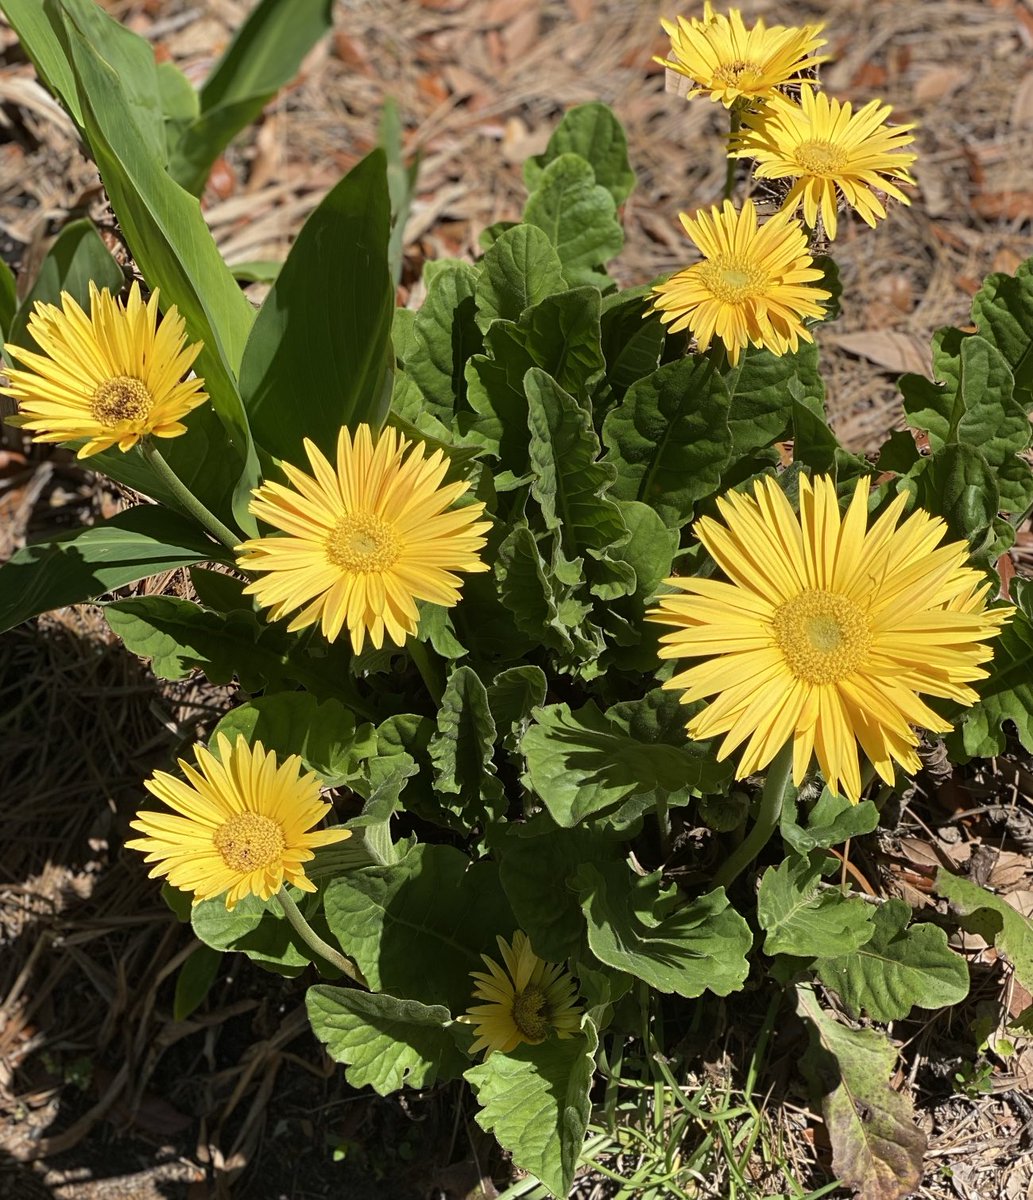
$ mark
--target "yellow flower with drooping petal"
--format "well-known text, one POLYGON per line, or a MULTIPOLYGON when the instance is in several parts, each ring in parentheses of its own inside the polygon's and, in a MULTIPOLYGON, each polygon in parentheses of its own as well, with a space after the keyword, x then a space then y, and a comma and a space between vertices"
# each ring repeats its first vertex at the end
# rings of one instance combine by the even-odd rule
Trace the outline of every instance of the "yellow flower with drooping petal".
POLYGON ((971 706, 978 697, 969 684, 988 675, 981 665, 993 656, 987 641, 997 635, 1013 608, 986 608, 990 583, 968 564, 965 542, 942 543, 948 528, 942 520, 918 509, 899 524, 908 497, 901 492, 868 529, 869 479, 858 480, 845 516, 841 514, 832 479, 801 477, 799 516, 772 477, 756 482, 751 496, 733 491, 716 502, 724 523, 705 516, 693 530, 727 579, 692 577, 667 580, 683 594, 662 596, 648 618, 676 628, 661 638, 662 658, 705 660, 675 674, 662 686, 681 691, 684 703, 714 697, 687 725, 691 738, 725 735, 717 756, 722 760, 746 742, 735 776, 742 778, 763 768, 792 740, 794 781, 801 784, 814 755, 829 786, 857 803, 861 788, 858 745, 887 784, 894 781, 894 760, 909 774, 919 770, 917 726, 941 734, 952 727, 919 698, 921 694, 971 706))
POLYGON ((535 954, 525 933, 517 930, 510 945, 500 935, 497 939, 504 966, 485 955, 481 956, 489 972, 471 972, 476 985, 473 996, 486 1003, 472 1006, 460 1020, 473 1025, 476 1039, 471 1048, 472 1053, 485 1049, 485 1059, 494 1051, 508 1053, 521 1043, 540 1044, 551 1032, 560 1038, 570 1038, 580 1029, 581 1012, 576 1006, 576 987, 572 976, 562 965, 547 963, 535 954))
POLYGON ((299 755, 292 755, 279 765, 275 754, 257 741, 250 747, 241 735, 233 746, 224 734, 216 735, 217 756, 200 744, 195 749, 197 768, 182 760, 177 761, 185 780, 157 770, 144 786, 174 812, 141 811, 130 825, 145 836, 126 842, 126 846, 145 853, 152 877, 165 875, 172 886, 194 894, 193 903, 225 894, 226 908, 231 911, 242 898, 253 894, 266 901, 286 883, 312 893, 317 888, 306 876, 304 863, 314 858, 314 849, 348 839, 350 831, 339 828, 313 830, 332 808, 322 800, 319 777, 303 769, 299 755))
POLYGON ((799 104, 781 96, 773 96, 759 112, 746 115, 741 132, 733 139, 732 155, 754 159, 756 178, 793 180, 783 208, 792 213, 802 205, 806 224, 814 229, 820 212, 826 235, 833 240, 837 232, 837 209, 840 195, 872 227, 887 214, 879 191, 907 205, 911 202, 895 183, 914 184, 909 170, 917 155, 903 148, 913 142, 912 125, 887 126, 892 109, 875 99, 854 113, 850 104, 804 88, 799 104))
POLYGON ((821 319, 829 292, 813 285, 824 273, 813 266, 803 227, 783 211, 759 226, 753 202, 747 200, 739 213, 727 199, 720 210, 715 207, 694 217, 679 215, 685 230, 705 258, 654 287, 653 307, 672 332, 687 328, 695 335, 700 351, 706 351, 715 335, 725 346, 730 364, 735 365, 747 344, 765 347, 778 355, 798 349, 799 340, 814 340, 801 321, 806 317, 821 319))
POLYGON ((42 353, 7 344, 4 351, 25 368, 6 371, 11 384, 1 391, 19 402, 16 423, 30 431, 37 442, 85 441, 77 456, 83 458, 115 446, 125 452, 146 436, 170 438, 187 432, 181 419, 208 398, 200 378, 185 378, 204 344, 186 344, 185 324, 174 306, 159 320, 157 289, 145 305, 135 281, 126 304, 91 282, 89 317, 68 293, 62 293, 60 306, 37 302, 26 327, 42 353))
POLYGON ((766 26, 762 18, 747 30, 740 9, 730 9, 727 15, 714 13, 710 0, 706 0, 703 19, 678 17, 676 24, 662 19, 661 24, 671 39, 671 59, 654 59, 674 72, 686 77, 697 86, 687 94, 689 98, 709 92, 712 101, 721 101, 727 109, 737 100, 756 101, 773 95, 776 89, 787 85, 814 83, 807 74, 828 57, 814 53, 827 42, 820 35, 824 25, 808 25, 800 27, 766 26))
POLYGON ((297 630, 319 622, 325 638, 332 643, 346 626, 356 653, 361 651, 366 635, 379 650, 386 636, 400 647, 418 629, 417 599, 452 608, 459 600, 462 581, 456 572, 481 572, 489 569, 478 557, 491 522, 480 521, 485 505, 479 501, 460 508, 449 507, 470 488, 468 482, 442 483, 449 464, 440 449, 427 456, 423 445, 413 445, 389 427, 381 432, 375 444, 369 425, 359 425, 354 435, 342 428, 338 440, 335 469, 309 439, 304 442, 313 475, 283 463, 290 487, 268 481, 255 490, 249 511, 283 533, 249 540, 237 547, 239 565, 245 571, 265 574, 246 588, 276 621, 299 608, 288 629, 297 630))

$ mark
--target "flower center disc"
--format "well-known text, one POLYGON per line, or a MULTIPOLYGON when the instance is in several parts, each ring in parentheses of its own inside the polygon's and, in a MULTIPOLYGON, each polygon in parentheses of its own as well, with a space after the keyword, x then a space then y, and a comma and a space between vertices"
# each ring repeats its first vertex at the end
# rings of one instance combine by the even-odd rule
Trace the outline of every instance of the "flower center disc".
POLYGON ((402 546, 391 524, 376 514, 358 512, 346 514, 338 521, 328 539, 326 545, 327 557, 332 564, 351 572, 366 573, 383 571, 393 565, 400 555, 402 546))
POLYGON ((810 589, 791 599, 776 610, 772 621, 775 640, 791 672, 798 678, 812 684, 826 684, 838 681, 853 672, 866 658, 871 642, 871 630, 867 617, 854 601, 843 595, 818 589, 810 589))
POLYGON ((724 258, 718 258, 700 264, 700 275, 705 285, 714 297, 725 303, 735 304, 756 295, 763 291, 766 280, 765 274, 748 263, 724 258))
POLYGON ((124 422, 141 421, 149 415, 154 400, 149 390, 141 380, 132 376, 118 376, 103 381, 96 389, 90 402, 90 414, 104 427, 114 427, 124 422))
POLYGON ((795 155, 798 165, 810 175, 826 177, 840 173, 847 164, 848 155, 845 149, 822 140, 801 143, 796 149, 795 155))
POLYGON ((512 1017, 518 1029, 528 1042, 538 1043, 544 1040, 549 1030, 548 1010, 545 992, 539 987, 532 984, 516 995, 513 1004, 512 1017))
POLYGON ((736 60, 732 62, 720 65, 714 72, 714 80, 733 87, 748 87, 757 83, 762 75, 762 69, 758 64, 743 60, 736 60))
POLYGON ((266 867, 279 859, 285 848, 283 831, 279 823, 267 816, 250 812, 236 813, 215 831, 214 843, 227 866, 234 871, 248 872, 266 867))

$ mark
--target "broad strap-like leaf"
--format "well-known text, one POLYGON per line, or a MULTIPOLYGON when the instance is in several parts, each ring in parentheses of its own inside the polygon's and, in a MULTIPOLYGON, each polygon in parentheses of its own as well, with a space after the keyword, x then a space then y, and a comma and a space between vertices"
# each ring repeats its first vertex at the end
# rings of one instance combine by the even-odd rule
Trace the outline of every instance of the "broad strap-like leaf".
POLYGON ((386 416, 390 387, 388 375, 393 294, 387 262, 390 210, 383 151, 375 150, 331 190, 306 221, 254 323, 241 366, 241 392, 256 441, 268 452, 309 470, 303 442, 310 439, 334 462, 340 429, 366 423, 378 429, 386 416))
POLYGON ((154 574, 223 556, 224 551, 187 520, 156 506, 137 506, 93 526, 77 529, 19 549, 0 569, 0 632, 53 608, 87 601, 154 574))

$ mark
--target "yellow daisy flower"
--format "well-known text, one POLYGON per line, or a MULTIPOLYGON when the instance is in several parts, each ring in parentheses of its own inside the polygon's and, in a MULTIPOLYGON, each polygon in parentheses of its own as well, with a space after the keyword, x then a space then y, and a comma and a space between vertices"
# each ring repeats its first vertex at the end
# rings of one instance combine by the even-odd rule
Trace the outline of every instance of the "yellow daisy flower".
POLYGON ((185 378, 204 344, 186 344, 185 324, 173 305, 159 322, 157 289, 144 305, 138 283, 133 284, 127 304, 90 282, 90 313, 89 317, 68 293, 61 294, 61 308, 38 301, 26 326, 42 354, 8 344, 4 351, 25 368, 8 370, 9 387, 0 390, 20 403, 17 423, 32 432, 36 440, 44 442, 86 441, 76 456, 83 458, 115 446, 126 452, 145 436, 171 438, 187 432, 181 418, 208 398, 200 378, 185 378))
POLYGON ((886 126, 892 108, 875 99, 853 114, 851 105, 804 88, 798 104, 781 96, 773 96, 760 112, 746 115, 742 131, 733 140, 732 156, 754 158, 756 178, 794 180, 783 207, 793 213, 802 205, 806 224, 814 229, 819 211, 828 238, 836 238, 838 194, 872 227, 887 214, 877 190, 908 205, 911 201, 892 181, 914 184, 908 169, 918 156, 903 148, 913 142, 912 125, 886 126))
POLYGON ((811 82, 806 74, 829 56, 816 56, 815 51, 827 42, 819 36, 824 25, 807 25, 802 27, 766 26, 762 19, 747 30, 739 9, 730 9, 728 15, 714 13, 712 4, 706 0, 703 19, 678 17, 676 24, 662 19, 661 24, 671 39, 671 58, 654 60, 697 84, 687 98, 710 92, 711 101, 721 101, 727 109, 737 100, 755 101, 773 95, 777 87, 811 82))
POLYGON ((423 445, 413 445, 390 428, 383 430, 375 445, 369 425, 360 425, 353 436, 342 428, 337 444, 336 471, 311 441, 304 441, 314 477, 286 463, 282 464, 291 487, 270 481, 255 490, 249 511, 287 536, 265 536, 238 545, 239 564, 245 571, 269 573, 246 588, 276 620, 301 607, 288 628, 293 631, 320 622, 324 637, 332 643, 346 625, 356 654, 361 651, 367 633, 376 649, 382 647, 385 634, 398 646, 418 629, 417 599, 449 607, 459 603, 461 580, 455 572, 481 572, 489 569, 477 556, 491 522, 478 520, 485 508, 480 501, 455 510, 448 507, 469 489, 466 481, 442 485, 448 464, 440 449, 427 457, 423 445))
POLYGON ((894 759, 908 774, 919 770, 917 726, 942 734, 952 727, 919 698, 919 692, 970 706, 978 697, 968 684, 987 675, 980 665, 993 655, 985 640, 996 636, 1012 608, 986 608, 989 585, 978 571, 966 566, 967 546, 962 542, 943 543, 945 522, 919 509, 898 526, 907 498, 901 493, 867 529, 869 479, 858 480, 845 517, 841 515, 832 479, 801 477, 798 517, 774 478, 756 482, 752 496, 733 492, 716 502, 725 524, 703 517, 693 529, 727 579, 675 578, 667 582, 687 594, 664 596, 648 618, 676 628, 662 637, 661 658, 704 658, 665 682, 664 687, 682 691, 684 703, 715 697, 687 726, 690 737, 702 739, 725 734, 717 756, 723 760, 746 741, 736 774, 739 779, 765 767, 792 738, 794 783, 801 784, 814 753, 827 783, 857 803, 861 787, 857 744, 882 778, 892 784, 894 759))
POLYGON ((197 768, 177 760, 186 782, 159 770, 144 786, 177 815, 142 810, 130 826, 146 836, 125 842, 128 847, 143 852, 152 866, 150 877, 167 876, 170 885, 194 894, 193 904, 225 893, 226 908, 231 911, 242 898, 253 894, 266 901, 286 883, 312 893, 317 888, 306 876, 303 864, 314 857, 313 849, 348 839, 350 831, 339 828, 312 831, 332 808, 321 799, 319 778, 303 770, 299 756, 289 756, 282 764, 258 742, 250 747, 240 735, 233 746, 225 735, 217 734, 218 758, 202 745, 195 746, 197 768))
POLYGON ((695 335, 700 351, 706 351, 715 335, 725 345, 730 363, 736 365, 741 351, 749 344, 766 347, 777 355, 796 350, 800 340, 813 341, 801 320, 806 317, 821 319, 830 292, 812 285, 824 276, 807 251, 807 236, 802 226, 783 211, 759 226, 753 202, 747 200, 739 213, 727 199, 720 210, 714 207, 693 217, 680 213, 681 223, 705 258, 654 287, 653 307, 672 332, 687 328, 695 335))
POLYGON ((497 940, 505 966, 485 955, 481 956, 489 972, 471 972, 476 985, 472 996, 487 1003, 472 1006, 460 1020, 475 1026, 476 1040, 470 1049, 474 1054, 484 1048, 486 1058, 494 1051, 508 1053, 521 1043, 540 1044, 552 1030, 560 1038, 568 1038, 579 1032, 581 1013, 575 1004, 576 992, 574 979, 561 965, 546 963, 533 952, 526 934, 517 930, 510 945, 500 935, 497 940))

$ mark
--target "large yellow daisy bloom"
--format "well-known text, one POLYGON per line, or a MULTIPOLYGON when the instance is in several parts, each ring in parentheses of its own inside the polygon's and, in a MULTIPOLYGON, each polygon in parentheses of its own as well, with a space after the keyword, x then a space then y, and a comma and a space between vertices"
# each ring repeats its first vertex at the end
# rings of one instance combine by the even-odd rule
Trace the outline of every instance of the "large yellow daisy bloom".
POLYGON ((892 108, 875 99, 853 114, 851 105, 804 88, 798 104, 782 96, 773 96, 759 113, 746 114, 741 132, 733 141, 732 156, 754 158, 756 178, 794 180, 784 203, 785 210, 795 213, 802 204, 806 223, 814 228, 819 211, 827 237, 834 239, 837 232, 837 210, 839 194, 872 227, 887 214, 877 190, 908 205, 910 200, 892 181, 914 184, 908 169, 918 156, 903 148, 915 140, 909 132, 915 125, 886 126, 892 108))
POLYGON ((705 258, 654 287, 653 307, 672 332, 687 328, 695 335, 700 351, 706 351, 715 335, 725 345, 730 363, 735 365, 747 344, 764 347, 779 355, 798 348, 799 340, 814 340, 802 323, 804 317, 821 318, 830 292, 812 285, 824 275, 813 264, 803 227, 783 211, 759 226, 753 202, 747 200, 739 213, 727 199, 720 210, 715 207, 694 217, 679 214, 684 229, 705 258))
POLYGON ((832 479, 800 479, 800 512, 797 516, 774 478, 756 482, 752 496, 733 492, 716 501, 724 524, 706 517, 693 529, 727 579, 675 578, 667 582, 685 594, 663 596, 648 618, 676 628, 661 639, 660 657, 704 659, 663 683, 688 702, 715 697, 688 725, 689 736, 702 739, 725 734, 717 756, 722 760, 746 742, 736 773, 740 779, 768 765, 791 738, 794 783, 801 783, 815 754, 828 785, 857 803, 861 788, 857 744, 883 779, 892 784, 894 759, 908 774, 919 770, 917 726, 943 733, 952 727, 919 698, 919 693, 971 705, 978 697, 968 684, 987 675, 980 665, 993 655, 986 641, 997 635, 1012 608, 986 608, 989 583, 967 564, 964 542, 941 543, 947 530, 944 521, 918 509, 898 526, 907 498, 901 493, 868 530, 869 479, 858 480, 845 516, 841 515, 832 479))
POLYGON ((827 40, 819 37, 824 25, 808 25, 800 27, 766 26, 762 18, 747 30, 739 9, 730 9, 728 15, 714 13, 710 0, 706 0, 703 19, 678 17, 676 24, 662 19, 661 24, 671 39, 671 58, 654 60, 697 84, 687 98, 710 92, 711 101, 721 101, 727 109, 739 98, 754 101, 771 96, 778 87, 811 82, 806 74, 828 57, 814 54, 827 40))
POLYGON ((299 756, 289 756, 282 764, 258 742, 250 747, 240 735, 233 746, 225 735, 217 734, 218 758, 202 745, 195 746, 197 769, 182 759, 177 762, 186 780, 158 770, 144 785, 176 815, 142 810, 130 826, 145 835, 125 844, 146 854, 151 877, 166 876, 173 887, 194 894, 193 904, 225 893, 226 908, 231 911, 242 898, 253 894, 266 901, 286 882, 311 893, 317 889, 305 874, 304 863, 314 857, 313 849, 347 839, 351 833, 343 828, 312 830, 332 808, 321 799, 319 778, 303 770, 299 756))
POLYGON ((249 511, 284 534, 249 540, 237 547, 239 565, 246 571, 268 573, 245 588, 277 620, 300 607, 288 629, 297 630, 319 622, 324 636, 332 643, 346 626, 356 653, 361 651, 367 633, 376 648, 382 647, 385 635, 399 646, 418 629, 417 599, 450 607, 459 602, 461 581, 456 572, 481 572, 489 569, 478 557, 491 522, 479 521, 485 506, 479 501, 454 510, 449 506, 469 489, 466 482, 442 484, 449 463, 439 449, 427 457, 423 445, 414 445, 388 427, 374 443, 369 425, 360 425, 353 436, 344 428, 339 435, 335 469, 309 439, 304 443, 314 476, 283 463, 290 487, 269 481, 255 490, 249 511))
POLYGON ((485 1059, 495 1050, 506 1054, 521 1043, 540 1044, 553 1031, 559 1038, 569 1038, 579 1031, 581 1014, 575 1003, 576 990, 573 978, 561 965, 546 963, 534 953, 524 931, 515 931, 511 945, 500 936, 497 940, 505 966, 482 954, 488 972, 471 972, 476 985, 473 996, 486 1002, 472 1006, 460 1020, 473 1026, 476 1039, 471 1048, 473 1054, 485 1049, 485 1059))
POLYGON ((38 301, 26 326, 42 354, 8 344, 4 351, 25 368, 8 370, 9 387, 0 390, 19 402, 18 422, 40 442, 86 441, 77 454, 82 459, 116 445, 126 452, 145 436, 174 437, 187 432, 181 418, 208 399, 200 378, 185 378, 204 344, 186 344, 185 325, 174 305, 159 321, 157 289, 144 305, 138 283, 133 283, 127 305, 91 282, 89 317, 68 293, 62 293, 60 307, 38 301))

